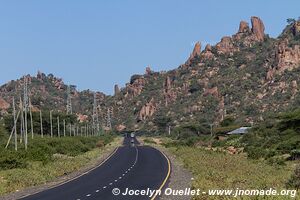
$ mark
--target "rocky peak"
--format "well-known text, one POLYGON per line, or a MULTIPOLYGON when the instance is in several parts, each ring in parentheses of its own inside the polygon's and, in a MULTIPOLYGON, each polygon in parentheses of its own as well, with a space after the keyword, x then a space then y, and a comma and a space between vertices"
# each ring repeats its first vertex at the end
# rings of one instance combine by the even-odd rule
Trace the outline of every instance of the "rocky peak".
POLYGON ((245 21, 241 21, 239 27, 238 33, 245 33, 250 31, 249 24, 245 21))
POLYGON ((210 59, 214 57, 212 56, 214 56, 212 52, 212 48, 210 44, 207 44, 204 50, 201 54, 201 56, 205 59, 210 59))
POLYGON ((201 52, 201 43, 199 42, 198 41, 195 45, 193 50, 191 54, 190 55, 189 59, 187 60, 186 64, 190 64, 191 60, 198 56, 200 56, 201 52))
POLYGON ((146 75, 151 75, 153 71, 152 71, 150 66, 147 66, 145 72, 146 75))
POLYGON ((264 39, 264 34, 265 36, 264 32, 265 28, 263 23, 261 19, 255 16, 251 17, 252 30, 251 28, 253 34, 254 34, 258 42, 259 41, 263 41, 264 39))
POLYGON ((114 87, 114 94, 117 95, 121 92, 120 91, 118 84, 117 83, 114 87))

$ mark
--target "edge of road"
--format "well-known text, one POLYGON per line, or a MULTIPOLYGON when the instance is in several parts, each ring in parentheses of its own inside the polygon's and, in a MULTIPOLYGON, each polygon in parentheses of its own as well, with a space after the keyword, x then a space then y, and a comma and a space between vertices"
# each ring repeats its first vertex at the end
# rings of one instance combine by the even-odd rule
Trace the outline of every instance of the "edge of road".
MULTIPOLYGON (((170 160, 166 154, 160 150, 156 148, 155 149, 158 151, 164 156, 167 161, 168 165, 168 171, 166 176, 164 180, 160 186, 158 190, 162 190, 166 185, 166 184, 169 179, 171 172, 171 164, 170 160)), ((155 194, 151 199, 151 200, 155 200, 157 198, 158 194, 156 192, 155 194)), ((155 147, 151 147, 153 148, 155 147)))

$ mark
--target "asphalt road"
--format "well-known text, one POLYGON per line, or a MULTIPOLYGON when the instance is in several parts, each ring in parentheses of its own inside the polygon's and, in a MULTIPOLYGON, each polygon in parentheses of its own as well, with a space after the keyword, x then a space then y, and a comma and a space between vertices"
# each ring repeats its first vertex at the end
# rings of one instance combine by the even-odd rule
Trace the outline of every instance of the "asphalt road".
POLYGON ((23 198, 23 200, 102 200, 136 200, 153 199, 146 195, 122 195, 127 189, 132 190, 156 190, 163 186, 168 177, 170 168, 168 159, 159 151, 151 147, 145 146, 138 146, 138 142, 135 138, 133 142, 129 137, 125 136, 123 146, 118 148, 114 154, 105 162, 95 169, 84 175, 76 179, 51 189, 23 198), (118 188, 122 194, 116 196, 111 193, 114 188, 118 188))

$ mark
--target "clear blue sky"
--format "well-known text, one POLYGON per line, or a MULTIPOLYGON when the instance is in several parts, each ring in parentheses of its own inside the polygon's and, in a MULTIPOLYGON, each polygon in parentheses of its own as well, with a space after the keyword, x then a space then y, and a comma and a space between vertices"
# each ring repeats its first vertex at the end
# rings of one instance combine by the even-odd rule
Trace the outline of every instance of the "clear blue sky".
POLYGON ((207 1, 191 0, 84 0, 0 0, 0 84, 18 78, 24 74, 35 74, 39 70, 62 77, 66 83, 75 84, 80 90, 89 89, 112 93, 115 82, 122 86, 127 82, 132 74, 143 73, 148 64, 156 71, 176 68, 186 60, 192 49, 192 45, 196 40, 205 43, 216 43, 223 35, 232 35, 237 31, 240 20, 249 20, 252 15, 261 17, 264 21, 267 33, 274 37, 281 32, 286 23, 288 17, 299 18, 300 0, 251 0, 247 1, 235 0, 226 1, 220 0, 211 0, 207 1))

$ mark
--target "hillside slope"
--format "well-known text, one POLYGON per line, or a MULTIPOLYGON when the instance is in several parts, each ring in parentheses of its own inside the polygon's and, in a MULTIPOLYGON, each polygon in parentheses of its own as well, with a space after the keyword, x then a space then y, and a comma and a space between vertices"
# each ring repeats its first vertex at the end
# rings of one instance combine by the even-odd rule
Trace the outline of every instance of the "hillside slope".
MULTIPOLYGON (((237 33, 231 36, 225 36, 215 46, 207 45, 202 51, 200 42, 196 43, 195 48, 185 63, 173 70, 161 72, 153 72, 148 66, 144 75, 133 75, 124 88, 119 88, 116 84, 114 96, 107 96, 98 91, 97 96, 102 121, 104 126, 107 108, 113 108, 112 119, 113 126, 119 130, 164 130, 169 126, 176 126, 188 123, 218 124, 226 117, 234 118, 237 124, 249 124, 264 120, 269 115, 299 106, 300 102, 299 88, 300 78, 300 21, 290 21, 278 38, 270 38, 264 31, 265 27, 261 19, 257 17, 251 17, 251 28, 246 21, 241 21, 237 33)), ((37 108, 49 109, 54 107, 58 110, 65 111, 67 92, 67 87, 62 81, 51 74, 47 76, 41 72, 35 77, 29 77, 32 105, 37 108)), ((18 100, 22 87, 22 79, 16 81, 12 81, 0 87, 0 109, 3 115, 8 112, 14 95, 18 100)), ((90 116, 92 112, 93 94, 90 90, 79 92, 72 86, 73 112, 90 116)))

